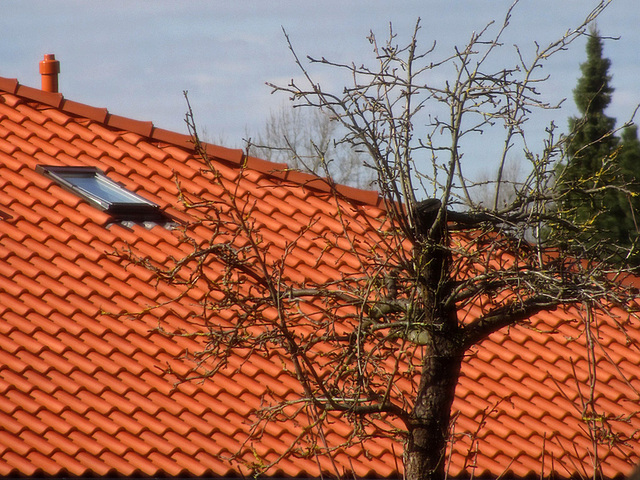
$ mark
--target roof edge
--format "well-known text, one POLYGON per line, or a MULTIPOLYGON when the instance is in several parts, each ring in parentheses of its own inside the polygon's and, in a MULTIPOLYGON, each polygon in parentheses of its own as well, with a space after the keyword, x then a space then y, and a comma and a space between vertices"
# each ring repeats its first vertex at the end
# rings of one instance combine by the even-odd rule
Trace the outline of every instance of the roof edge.
POLYGON ((13 94, 15 94, 19 85, 19 84, 18 80, 14 78, 10 78, 0 77, 0 90, 13 94))
POLYGON ((0 77, 0 90, 2 90, 12 94, 18 96, 42 103, 59 109, 63 101, 63 96, 59 93, 48 92, 38 89, 20 84, 17 79, 13 79, 0 77))
POLYGON ((329 178, 323 177, 313 174, 289 168, 287 164, 277 164, 256 158, 248 157, 252 162, 248 165, 253 165, 252 168, 258 170, 265 167, 258 162, 263 162, 271 165, 271 170, 267 173, 293 183, 301 184, 308 188, 318 191, 329 193, 334 192, 341 196, 358 203, 372 205, 378 207, 383 207, 383 202, 377 191, 373 190, 367 190, 336 183, 329 178), (274 166, 281 167, 274 170, 274 166))
MULTIPOLYGON (((20 84, 17 79, 0 77, 0 90, 27 100, 39 102, 75 116, 84 117, 109 127, 129 131, 144 137, 194 152, 193 139, 188 135, 160 128, 156 128, 152 122, 136 120, 130 118, 112 114, 107 109, 92 106, 66 99, 61 93, 53 93, 20 84)), ((237 165, 243 165, 256 171, 302 185, 313 190, 324 192, 334 192, 345 198, 358 203, 383 208, 383 202, 377 191, 361 189, 344 185, 335 184, 330 180, 313 174, 291 169, 286 164, 273 162, 246 155, 241 149, 234 149, 212 144, 205 144, 205 150, 208 156, 237 165)))
POLYGON ((109 111, 105 108, 100 108, 65 99, 59 108, 61 111, 77 116, 84 117, 97 122, 106 124, 107 119, 109 116, 109 111))

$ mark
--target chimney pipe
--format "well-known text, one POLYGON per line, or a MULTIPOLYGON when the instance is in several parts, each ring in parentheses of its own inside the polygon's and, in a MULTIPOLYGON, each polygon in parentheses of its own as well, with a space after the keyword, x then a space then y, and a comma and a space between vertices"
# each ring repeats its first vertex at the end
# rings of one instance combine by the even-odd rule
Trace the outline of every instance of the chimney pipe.
POLYGON ((39 64, 39 68, 41 75, 41 90, 48 92, 58 93, 58 75, 60 72, 60 62, 56 60, 54 54, 45 54, 44 59, 39 64))

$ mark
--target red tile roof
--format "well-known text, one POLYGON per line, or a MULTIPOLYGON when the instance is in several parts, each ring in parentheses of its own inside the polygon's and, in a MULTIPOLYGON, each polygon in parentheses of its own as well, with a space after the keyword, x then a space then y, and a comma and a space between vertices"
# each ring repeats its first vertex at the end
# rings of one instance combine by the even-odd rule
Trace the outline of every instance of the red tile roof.
MULTIPOLYGON (((188 368, 179 357, 194 341, 187 338, 166 338, 154 330, 160 320, 176 329, 191 329, 185 318, 194 313, 197 298, 185 298, 180 304, 151 310, 139 319, 111 314, 139 310, 175 296, 174 287, 149 285, 152 275, 142 268, 126 266, 112 252, 126 245, 158 261, 181 252, 177 233, 163 226, 121 225, 36 171, 37 164, 94 166, 178 219, 185 218, 176 201, 175 171, 188 191, 205 192, 216 188, 201 175, 188 137, 68 100, 61 95, 22 86, 15 80, 0 78, 0 475, 237 475, 240 467, 229 459, 241 449, 250 429, 249 415, 268 388, 284 395, 296 387, 278 360, 260 357, 230 358, 231 368, 212 381, 174 386, 172 377, 162 373, 167 364, 178 373, 188 368)), ((456 394, 454 441, 449 453, 451 476, 480 475, 591 476, 593 447, 582 411, 589 396, 585 341, 570 310, 538 315, 530 324, 494 334, 467 356, 456 394)), ((299 277, 339 277, 339 268, 357 268, 344 250, 316 265, 317 236, 335 229, 336 204, 323 181, 250 157, 242 193, 254 199, 262 234, 277 248, 314 220, 308 239, 308 253, 290 259, 299 277)), ((610 320, 602 319, 596 337, 597 376, 596 407, 607 414, 595 422, 603 475, 609 479, 629 471, 639 449, 640 333, 637 322, 627 326, 627 337, 610 320)), ((282 461, 268 473, 275 476, 320 475, 353 470, 356 476, 397 477, 401 446, 380 438, 336 455, 334 460, 294 457, 282 461)), ((296 439, 297 425, 270 425, 259 442, 252 444, 258 454, 271 461, 296 439)), ((227 181, 237 181, 243 152, 210 145, 207 151, 227 181)), ((352 201, 372 220, 382 215, 377 194, 341 186, 344 212, 352 201)), ((338 419, 326 433, 327 441, 337 443, 350 431, 338 419)), ((252 448, 243 448, 244 460, 253 461, 252 448)))

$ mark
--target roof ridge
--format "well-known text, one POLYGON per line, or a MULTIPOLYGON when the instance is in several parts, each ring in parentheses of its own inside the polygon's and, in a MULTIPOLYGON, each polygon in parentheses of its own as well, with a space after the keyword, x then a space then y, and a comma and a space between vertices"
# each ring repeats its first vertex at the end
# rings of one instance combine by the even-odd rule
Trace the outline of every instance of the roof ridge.
MULTIPOLYGON (((142 121, 110 113, 106 108, 100 108, 66 99, 61 93, 48 92, 21 84, 17 79, 0 76, 0 90, 25 99, 45 104, 70 114, 87 118, 109 127, 132 132, 149 139, 173 145, 194 152, 195 148, 191 136, 157 127, 150 121, 142 121)), ((262 173, 318 191, 327 193, 334 192, 348 200, 381 208, 385 204, 376 190, 367 190, 334 183, 329 179, 314 174, 292 169, 285 163, 278 163, 246 155, 242 149, 235 149, 203 142, 206 154, 217 159, 239 166, 245 166, 262 173)))

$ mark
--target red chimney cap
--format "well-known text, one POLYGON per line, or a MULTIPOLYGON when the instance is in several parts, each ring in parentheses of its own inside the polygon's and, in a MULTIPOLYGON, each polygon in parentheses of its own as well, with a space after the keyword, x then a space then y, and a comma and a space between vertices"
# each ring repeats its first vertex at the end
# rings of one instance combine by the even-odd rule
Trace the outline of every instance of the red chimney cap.
POLYGON ((45 54, 43 59, 39 64, 39 70, 41 74, 42 88, 43 91, 58 93, 58 75, 60 72, 60 62, 56 60, 54 54, 45 54))

